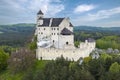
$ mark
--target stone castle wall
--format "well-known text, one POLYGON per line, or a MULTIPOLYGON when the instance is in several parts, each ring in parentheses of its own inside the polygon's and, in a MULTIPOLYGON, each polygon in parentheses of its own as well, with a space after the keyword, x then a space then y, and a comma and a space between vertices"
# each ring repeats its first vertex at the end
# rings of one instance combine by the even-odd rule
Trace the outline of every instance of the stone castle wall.
POLYGON ((63 49, 49 48, 42 48, 38 47, 38 49, 36 51, 36 56, 38 60, 42 60, 40 59, 45 60, 55 60, 56 58, 61 56, 61 54, 64 58, 68 58, 70 60, 74 60, 75 61, 79 60, 80 57, 84 57, 82 58, 87 57, 88 57, 91 52, 95 49, 95 42, 84 42, 86 43, 81 43, 80 46, 80 48, 70 49, 63 49))

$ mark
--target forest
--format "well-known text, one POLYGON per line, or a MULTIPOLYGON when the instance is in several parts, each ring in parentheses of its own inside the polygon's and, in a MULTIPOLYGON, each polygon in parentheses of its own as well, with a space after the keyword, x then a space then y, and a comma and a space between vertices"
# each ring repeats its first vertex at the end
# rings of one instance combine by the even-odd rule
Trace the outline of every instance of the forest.
POLYGON ((120 27, 108 28, 97 27, 85 26, 78 26, 74 27, 74 34, 75 46, 78 47, 78 44, 83 41, 89 38, 92 38, 96 40, 96 47, 95 51, 92 52, 89 57, 84 58, 80 58, 77 62, 68 60, 69 59, 64 59, 63 56, 60 57, 55 60, 47 61, 49 60, 36 60, 35 55, 35 50, 37 46, 36 44, 37 40, 36 36, 34 36, 35 28, 35 24, 27 24, 23 23, 25 24, 4 25, 0 25, 0 80, 120 80, 120 27))
POLYGON ((75 35, 74 39, 76 44, 75 43, 76 47, 80 42, 89 39, 87 38, 92 38, 96 40, 96 47, 101 49, 105 49, 109 48, 118 49, 120 50, 120 28, 119 27, 115 27, 107 28, 97 27, 83 26, 79 26, 78 28, 78 26, 74 28, 74 37, 75 35))
POLYGON ((1 31, 0 36, 0 45, 5 45, 15 47, 17 47, 23 46, 27 43, 25 42, 29 42, 29 41, 32 37, 34 34, 35 28, 35 24, 27 24, 23 23, 25 24, 21 24, 7 25, 0 25, 0 33, 1 31))
MULTIPOLYGON (((91 56, 84 58, 80 58, 77 62, 68 60, 67 57, 65 60, 62 56, 58 58, 55 60, 48 61, 46 60, 39 60, 39 61, 35 59, 35 55, 33 51, 32 49, 32 51, 26 48, 22 48, 17 51, 18 52, 14 52, 10 55, 12 56, 8 56, 4 51, 0 52, 0 58, 2 58, 2 62, 0 65, 0 80, 120 80, 120 55, 118 54, 114 54, 100 53, 100 57, 98 58, 94 58, 91 56)), ((94 54, 93 52, 92 54, 94 54)), ((1 59, 0 61, 1 63, 1 59)))

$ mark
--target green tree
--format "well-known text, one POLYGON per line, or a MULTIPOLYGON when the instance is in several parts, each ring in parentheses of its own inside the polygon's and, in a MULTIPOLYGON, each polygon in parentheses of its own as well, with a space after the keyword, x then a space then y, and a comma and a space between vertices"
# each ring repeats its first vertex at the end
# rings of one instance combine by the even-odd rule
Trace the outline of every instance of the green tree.
POLYGON ((104 61, 109 58, 112 59, 112 56, 108 54, 104 53, 100 55, 102 56, 100 58, 104 60, 104 61))
POLYGON ((80 41, 75 41, 74 43, 75 47, 79 47, 80 41))
POLYGON ((120 49, 120 40, 119 42, 120 37, 118 36, 106 36, 102 37, 102 38, 97 40, 96 43, 96 47, 99 48, 105 49, 110 48, 116 49, 120 49))
POLYGON ((113 73, 117 73, 120 72, 120 66, 117 62, 113 62, 115 63, 111 64, 109 71, 113 73))
POLYGON ((120 80, 120 72, 115 73, 113 72, 106 72, 105 74, 101 75, 102 76, 98 79, 101 80, 120 80))
POLYGON ((89 61, 89 63, 88 67, 89 65, 89 70, 91 74, 95 77, 96 80, 98 80, 101 75, 105 73, 105 69, 103 65, 104 65, 104 61, 102 59, 98 58, 99 59, 91 59, 93 60, 89 61))
POLYGON ((34 41, 30 43, 29 46, 30 50, 33 50, 37 48, 37 43, 34 41))
POLYGON ((22 48, 17 51, 12 53, 10 57, 8 63, 9 61, 9 66, 8 66, 12 73, 15 73, 25 71, 27 70, 34 65, 35 59, 35 55, 31 50, 24 48, 22 48))
POLYGON ((90 57, 85 57, 84 59, 84 63, 87 63, 92 60, 92 57, 88 56, 90 57))
POLYGON ((0 51, 0 73, 1 71, 6 69, 7 65, 8 56, 7 53, 5 53, 1 48, 0 51))
POLYGON ((81 78, 77 80, 95 80, 91 73, 90 72, 83 69, 84 70, 81 70, 80 77, 81 78))
POLYGON ((37 47, 37 36, 34 36, 33 40, 28 46, 30 50, 35 50, 37 47))

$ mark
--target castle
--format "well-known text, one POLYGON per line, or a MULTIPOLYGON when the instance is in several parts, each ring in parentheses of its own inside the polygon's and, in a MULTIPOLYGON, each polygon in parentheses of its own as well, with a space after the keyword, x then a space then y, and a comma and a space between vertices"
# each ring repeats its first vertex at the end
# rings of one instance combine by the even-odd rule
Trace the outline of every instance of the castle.
POLYGON ((89 56, 89 55, 95 48, 95 41, 91 39, 87 40, 84 42, 80 43, 79 48, 76 48, 74 45, 74 40, 73 27, 72 23, 71 23, 69 18, 44 18, 44 13, 40 10, 37 14, 37 21, 35 35, 37 35, 37 45, 36 56, 40 61, 40 59, 45 60, 55 60, 56 58, 61 56, 61 54, 64 58, 68 58, 68 59, 77 61, 80 57, 84 57, 82 58, 89 56))

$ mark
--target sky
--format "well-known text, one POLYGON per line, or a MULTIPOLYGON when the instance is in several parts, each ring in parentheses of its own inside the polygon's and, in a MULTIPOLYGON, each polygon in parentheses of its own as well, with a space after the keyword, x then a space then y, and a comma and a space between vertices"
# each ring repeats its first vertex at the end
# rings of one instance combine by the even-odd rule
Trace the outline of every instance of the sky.
POLYGON ((44 17, 69 17, 70 19, 70 20, 74 26, 83 25, 90 26, 107 27, 120 27, 120 0, 0 0, 0 24, 9 24, 26 23, 36 23, 37 12, 41 9, 43 11, 44 15, 44 17))

